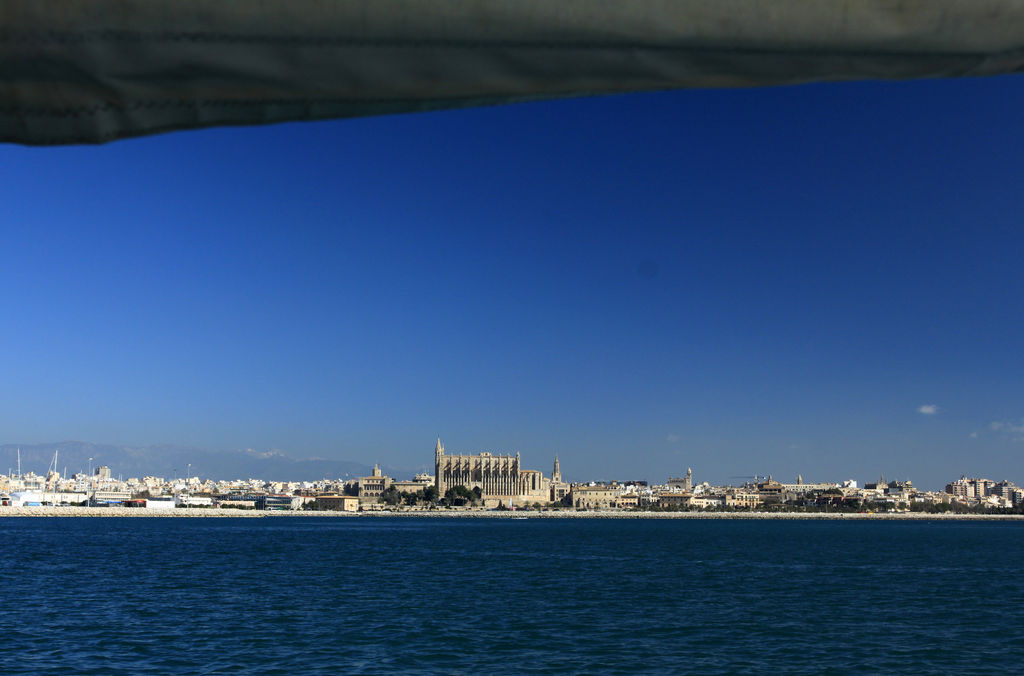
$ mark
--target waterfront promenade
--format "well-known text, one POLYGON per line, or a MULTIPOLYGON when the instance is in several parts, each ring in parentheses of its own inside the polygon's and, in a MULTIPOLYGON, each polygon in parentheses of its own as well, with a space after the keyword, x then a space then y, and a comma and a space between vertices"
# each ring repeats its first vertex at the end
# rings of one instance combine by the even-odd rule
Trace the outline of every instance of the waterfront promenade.
POLYGON ((1024 521, 1024 514, 931 514, 915 512, 893 513, 787 512, 662 512, 553 510, 547 511, 506 511, 449 509, 402 511, 389 511, 385 510, 360 512, 321 511, 206 509, 154 510, 118 507, 61 507, 38 506, 34 507, 0 507, 0 517, 57 517, 224 518, 328 517, 333 518, 378 518, 383 517, 428 518, 541 519, 621 519, 772 520, 844 520, 969 521, 1024 521))

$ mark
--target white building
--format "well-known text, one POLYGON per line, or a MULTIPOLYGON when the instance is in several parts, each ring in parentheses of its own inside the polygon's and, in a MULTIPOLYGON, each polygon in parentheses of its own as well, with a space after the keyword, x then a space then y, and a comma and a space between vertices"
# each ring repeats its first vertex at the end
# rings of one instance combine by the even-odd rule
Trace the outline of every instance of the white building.
POLYGON ((175 500, 176 504, 183 507, 212 507, 214 498, 205 496, 178 495, 175 500))

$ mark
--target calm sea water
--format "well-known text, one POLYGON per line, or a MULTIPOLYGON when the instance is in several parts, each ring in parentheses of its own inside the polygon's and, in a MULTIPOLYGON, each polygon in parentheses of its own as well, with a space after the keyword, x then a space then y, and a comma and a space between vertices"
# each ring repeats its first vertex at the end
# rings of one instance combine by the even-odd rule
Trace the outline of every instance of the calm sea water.
POLYGON ((703 673, 782 671, 786 673, 982 672, 1024 665, 1024 525, 1003 523, 412 519, 408 518, 126 519, 0 518, 4 554, 0 574, 0 667, 4 673, 148 674, 289 673, 703 673))

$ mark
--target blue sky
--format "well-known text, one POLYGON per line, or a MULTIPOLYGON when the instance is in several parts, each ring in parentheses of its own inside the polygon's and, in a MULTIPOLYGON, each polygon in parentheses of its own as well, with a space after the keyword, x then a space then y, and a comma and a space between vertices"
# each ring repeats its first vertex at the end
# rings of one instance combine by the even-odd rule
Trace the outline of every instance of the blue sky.
POLYGON ((963 473, 1024 481, 1024 274, 1024 130, 1020 123, 1024 78, 818 85, 750 90, 668 92, 342 121, 179 133, 94 147, 0 149, 2 186, 0 442, 25 443, 75 439, 131 445, 170 443, 213 449, 256 448, 417 468, 429 464, 436 435, 452 450, 521 451, 527 465, 548 471, 556 451, 569 479, 642 478, 659 482, 692 466, 699 481, 770 473, 783 479, 908 478, 935 488, 963 473))

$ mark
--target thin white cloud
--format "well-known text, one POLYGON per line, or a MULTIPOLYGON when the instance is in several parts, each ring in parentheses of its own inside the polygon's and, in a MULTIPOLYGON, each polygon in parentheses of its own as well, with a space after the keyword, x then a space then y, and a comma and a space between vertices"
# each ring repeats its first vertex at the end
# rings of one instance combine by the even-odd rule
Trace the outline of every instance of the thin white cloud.
POLYGON ((976 438, 978 437, 978 433, 977 432, 973 432, 969 434, 970 438, 976 438))
POLYGON ((682 438, 677 434, 671 433, 666 436, 666 441, 670 443, 677 443, 682 438))
POLYGON ((1024 441, 1024 419, 1016 421, 992 421, 989 426, 992 431, 997 432, 1013 441, 1018 442, 1024 441))
POLYGON ((934 404, 925 404, 918 407, 917 412, 918 412, 924 415, 934 415, 938 413, 939 407, 934 404))

